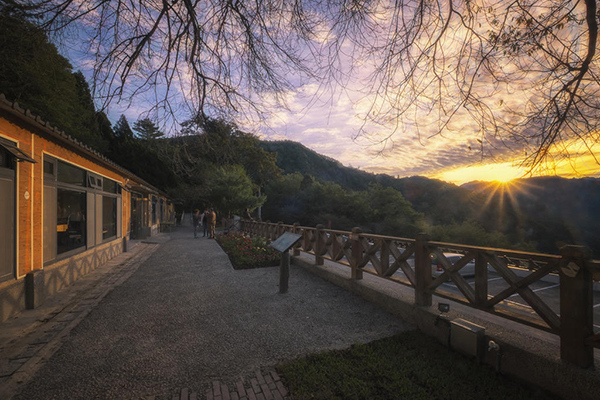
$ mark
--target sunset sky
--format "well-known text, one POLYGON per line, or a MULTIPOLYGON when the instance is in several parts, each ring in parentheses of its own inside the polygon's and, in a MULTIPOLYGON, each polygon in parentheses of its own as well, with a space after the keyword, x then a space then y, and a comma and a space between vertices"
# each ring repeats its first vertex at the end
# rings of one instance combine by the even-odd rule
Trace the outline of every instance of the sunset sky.
MULTIPOLYGON (((405 102, 421 104, 403 108, 403 119, 386 119, 388 126, 365 122, 365 116, 385 112, 385 107, 378 106, 387 101, 366 85, 379 60, 365 60, 358 58, 354 63, 352 79, 341 85, 336 81, 294 83, 297 90, 284 93, 288 107, 262 105, 272 113, 265 123, 257 124, 240 119, 235 121, 241 129, 254 133, 266 140, 290 140, 299 142, 321 154, 331 157, 346 165, 370 172, 402 177, 418 175, 440 179, 459 184, 475 180, 493 180, 504 181, 528 176, 528 170, 518 164, 528 153, 523 144, 487 130, 487 136, 482 134, 480 125, 470 117, 468 107, 453 108, 452 103, 448 108, 451 119, 444 121, 446 111, 440 115, 431 104, 444 103, 448 97, 451 104, 454 92, 445 93, 445 97, 436 97, 435 87, 430 87, 405 102)), ((564 160, 557 151, 536 175, 542 174, 569 177, 600 176, 600 167, 592 154, 600 154, 600 145, 587 149, 579 143, 566 144, 572 157, 564 160)), ((525 92, 525 96, 517 96, 502 87, 491 89, 495 82, 493 76, 483 74, 474 82, 472 90, 477 91, 487 110, 495 115, 497 127, 502 125, 502 116, 505 109, 519 110, 529 106, 536 92, 525 92)), ((137 97, 127 108, 124 104, 111 104, 108 113, 112 123, 116 122, 121 114, 125 114, 131 125, 157 102, 137 97)), ((77 69, 82 69, 89 79, 94 58, 89 54, 76 55, 73 51, 70 58, 77 69)), ((443 43, 445 48, 460 47, 460 28, 443 43)), ((170 89, 183 98, 190 83, 185 80, 179 89, 170 89)), ((194 111, 188 110, 175 118, 180 122, 190 117, 194 111)), ((343 55, 352 55, 354 48, 345 42, 343 55)), ((406 100, 400 96, 392 99, 402 103, 406 100)), ((350 76, 350 71, 341 71, 340 76, 350 76)), ((370 88, 376 88, 380 82, 376 80, 370 88)))
MULTIPOLYGON (((408 131, 395 133, 387 143, 379 143, 373 139, 386 135, 391 131, 384 127, 364 126, 362 119, 358 117, 360 101, 350 98, 352 94, 320 102, 307 109, 308 100, 301 95, 291 96, 290 111, 282 110, 274 115, 269 124, 269 129, 259 128, 258 133, 266 140, 291 140, 299 142, 321 154, 334 158, 347 166, 357 167, 368 172, 381 173, 402 177, 418 175, 444 180, 458 185, 475 180, 504 181, 529 176, 526 168, 519 166, 519 154, 512 154, 513 150, 502 147, 487 149, 483 157, 477 146, 476 134, 467 132, 455 132, 429 137, 408 131), (373 137, 362 134, 357 136, 361 129, 373 137)), ((543 174, 567 177, 600 176, 600 167, 590 154, 586 154, 574 159, 560 161, 546 166, 543 174)), ((580 144, 573 153, 586 153, 580 144)))
MULTIPOLYGON (((463 132, 455 132, 429 137, 408 131, 395 133, 385 144, 376 140, 390 133, 385 127, 365 126, 360 116, 360 102, 347 91, 345 95, 335 98, 321 99, 309 107, 314 94, 309 86, 297 94, 291 94, 288 100, 289 110, 282 109, 274 112, 267 125, 240 127, 259 135, 264 140, 290 140, 298 142, 319 153, 338 160, 345 166, 351 166, 371 173, 382 173, 402 177, 419 175, 459 184, 476 180, 495 181, 505 181, 528 176, 527 169, 519 166, 519 154, 511 154, 511 149, 499 147, 490 152, 489 147, 484 158, 477 147, 476 135, 463 132)), ((600 168, 591 155, 587 154, 576 159, 564 160, 546 168, 544 174, 575 178, 587 176, 600 176, 600 168)), ((126 109, 113 105, 110 110, 110 117, 114 123, 123 112, 132 124, 145 109, 142 103, 137 106, 126 109)))

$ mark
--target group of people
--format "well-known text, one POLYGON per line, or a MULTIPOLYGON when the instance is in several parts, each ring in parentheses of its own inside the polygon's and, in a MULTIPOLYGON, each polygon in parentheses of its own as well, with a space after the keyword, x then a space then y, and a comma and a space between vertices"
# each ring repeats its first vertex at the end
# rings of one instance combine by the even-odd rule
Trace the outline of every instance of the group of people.
POLYGON ((198 238, 198 230, 201 225, 203 229, 203 237, 209 236, 209 238, 215 238, 216 218, 216 214, 213 209, 206 209, 201 214, 199 209, 195 209, 193 214, 192 219, 194 230, 194 238, 198 238))

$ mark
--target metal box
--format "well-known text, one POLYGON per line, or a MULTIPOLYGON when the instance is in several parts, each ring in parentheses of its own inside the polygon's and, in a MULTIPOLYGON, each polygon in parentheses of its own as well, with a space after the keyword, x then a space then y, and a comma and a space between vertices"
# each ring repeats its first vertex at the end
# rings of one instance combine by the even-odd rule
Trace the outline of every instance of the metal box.
POLYGON ((455 319, 457 320, 451 321, 450 344, 452 348, 466 355, 476 357, 480 363, 483 359, 485 348, 485 328, 463 319, 455 319))

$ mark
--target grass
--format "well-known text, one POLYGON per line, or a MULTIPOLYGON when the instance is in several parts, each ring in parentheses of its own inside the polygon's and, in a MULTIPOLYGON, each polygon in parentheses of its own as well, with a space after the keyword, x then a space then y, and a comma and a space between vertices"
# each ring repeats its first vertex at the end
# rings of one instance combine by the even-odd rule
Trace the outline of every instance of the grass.
POLYGON ((316 399, 501 399, 547 399, 553 396, 536 389, 528 388, 497 374, 489 366, 479 366, 475 361, 464 357, 417 331, 409 331, 398 335, 366 344, 357 344, 346 350, 325 352, 282 364, 277 368, 286 381, 294 400, 316 399))
POLYGON ((230 233, 226 235, 217 235, 216 240, 229 257, 234 269, 249 269, 275 266, 279 265, 281 254, 269 246, 269 242, 266 238, 258 237, 251 237, 238 233, 230 233))

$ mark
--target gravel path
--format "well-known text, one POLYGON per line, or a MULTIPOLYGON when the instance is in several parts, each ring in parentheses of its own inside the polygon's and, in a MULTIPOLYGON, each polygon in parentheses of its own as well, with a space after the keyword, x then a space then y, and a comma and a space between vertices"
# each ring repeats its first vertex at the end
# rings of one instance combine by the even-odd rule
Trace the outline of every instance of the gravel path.
POLYGON ((278 268, 236 271, 215 241, 203 238, 194 239, 190 227, 179 227, 171 236, 129 279, 109 293, 71 332, 61 347, 20 391, 14 399, 141 398, 145 397, 170 398, 177 388, 188 387, 201 393, 215 380, 231 384, 252 375, 261 368, 272 367, 281 361, 324 350, 345 348, 358 341, 363 343, 398 333, 412 327, 356 296, 297 267, 291 266, 289 292, 283 295, 278 294, 278 268))

